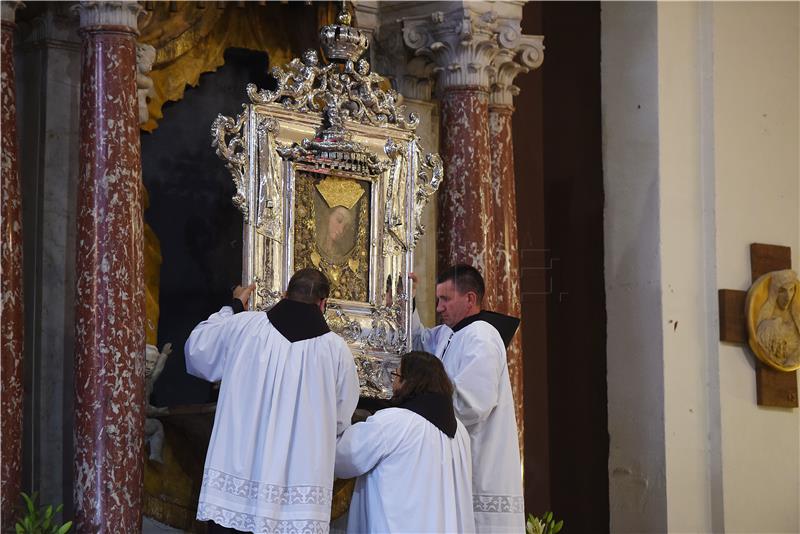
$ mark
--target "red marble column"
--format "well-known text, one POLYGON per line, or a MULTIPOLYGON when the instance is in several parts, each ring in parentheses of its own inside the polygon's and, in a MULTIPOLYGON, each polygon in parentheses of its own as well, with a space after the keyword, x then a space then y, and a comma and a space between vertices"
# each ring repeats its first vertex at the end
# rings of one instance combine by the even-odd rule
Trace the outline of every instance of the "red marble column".
POLYGON ((494 308, 495 263, 489 260, 493 235, 493 198, 491 172, 491 155, 488 116, 489 94, 484 88, 476 87, 447 87, 441 98, 441 153, 444 165, 445 178, 439 191, 439 221, 437 237, 438 270, 455 263, 466 263, 478 268, 485 280, 487 291, 484 307, 494 308))
POLYGON ((13 40, 14 41, 14 13, 18 2, 3 2, 0 36, 2 43, 0 59, 1 68, 0 107, 2 155, 1 171, 2 175, 2 204, 0 208, 0 247, 1 251, 0 278, 2 289, 0 364, 1 444, 0 450, 2 485, 0 507, 0 528, 4 531, 13 529, 17 507, 20 501, 22 446, 23 394, 23 352, 24 338, 22 248, 22 203, 18 159, 16 119, 16 97, 13 40))
POLYGON ((75 448, 74 469, 76 528, 79 533, 132 533, 141 531, 141 506, 143 477, 144 375, 145 330, 144 325, 143 224, 141 207, 139 122, 136 83, 136 18, 141 8, 134 2, 80 2, 79 9, 82 42, 80 170, 77 223, 77 274, 75 358, 75 448))
MULTIPOLYGON (((491 157, 491 172, 493 188, 493 212, 494 220, 490 259, 496 276, 493 291, 496 296, 495 307, 496 311, 517 317, 521 316, 520 278, 518 244, 515 178, 513 152, 512 123, 513 107, 509 105, 490 105, 489 114, 491 157)), ((520 451, 523 456, 524 444, 523 389, 523 365, 521 341, 521 335, 518 331, 507 351, 509 372, 515 405, 515 411, 520 439, 520 451)))

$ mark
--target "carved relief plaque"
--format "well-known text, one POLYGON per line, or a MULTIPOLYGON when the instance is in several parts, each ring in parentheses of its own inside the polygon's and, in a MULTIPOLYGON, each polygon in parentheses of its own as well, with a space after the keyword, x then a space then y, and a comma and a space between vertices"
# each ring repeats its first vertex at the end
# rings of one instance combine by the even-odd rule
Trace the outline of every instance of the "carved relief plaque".
POLYGON ((773 368, 782 371, 792 371, 800 369, 800 294, 800 283, 794 271, 786 269, 767 273, 757 279, 747 293, 746 310, 749 345, 759 360, 773 368))

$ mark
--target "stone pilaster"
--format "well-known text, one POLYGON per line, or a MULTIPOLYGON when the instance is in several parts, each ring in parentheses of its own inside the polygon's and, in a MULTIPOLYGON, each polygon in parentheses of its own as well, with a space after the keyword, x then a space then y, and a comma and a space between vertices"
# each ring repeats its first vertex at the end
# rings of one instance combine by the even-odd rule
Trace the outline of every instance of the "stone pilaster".
POLYGON ((145 312, 143 269, 143 225, 141 208, 139 123, 136 75, 136 47, 137 17, 142 8, 136 2, 82 2, 75 8, 79 14, 82 41, 80 110, 80 166, 77 223, 75 374, 75 515, 77 532, 105 533, 140 532, 143 466, 145 312))
POLYGON ((1 456, 0 527, 4 531, 12 529, 20 497, 22 457, 24 316, 23 311, 23 276, 22 201, 18 159, 17 120, 14 49, 15 12, 23 3, 3 1, 1 5, 0 108, 2 156, 0 169, 2 174, 2 202, 0 210, 0 263, 2 300, 1 305, 2 325, 0 329, 0 402, 1 406, 0 423, 2 437, 1 456))
POLYGON ((17 41, 17 86, 25 89, 18 92, 17 109, 19 129, 20 172, 22 177, 25 308, 25 412, 23 438, 23 479, 25 486, 37 490, 41 503, 64 503, 63 517, 72 519, 73 404, 75 259, 78 161, 79 145, 78 137, 80 74, 80 41, 77 18, 70 11, 70 2, 54 2, 17 30, 22 39, 17 41))

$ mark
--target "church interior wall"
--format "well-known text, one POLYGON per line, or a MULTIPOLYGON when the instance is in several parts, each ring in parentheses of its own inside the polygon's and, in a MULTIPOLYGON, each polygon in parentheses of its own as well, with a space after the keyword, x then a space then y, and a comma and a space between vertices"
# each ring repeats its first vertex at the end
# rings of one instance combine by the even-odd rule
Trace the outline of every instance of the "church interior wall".
POLYGON ((526 431, 525 466, 526 508, 535 514, 552 508, 571 531, 601 533, 608 529, 608 439, 606 415, 605 294, 603 271, 603 186, 600 117, 600 3, 530 2, 523 7, 522 33, 545 36, 546 58, 541 68, 515 78, 521 94, 515 98, 514 138, 522 291, 522 327, 525 381, 525 411, 526 431))
POLYGON ((659 253, 658 182, 658 97, 656 23, 655 3, 604 3, 601 10, 603 157, 604 188, 606 201, 604 227, 607 330, 607 353, 610 527, 612 532, 667 532, 666 488, 665 484, 663 351, 659 253))
MULTIPOLYGON (((414 264, 414 271, 420 282, 416 298, 416 306, 423 324, 436 324, 435 282, 436 278, 436 234, 435 230, 437 222, 437 199, 435 194, 423 209, 422 223, 427 230, 420 239, 415 249, 414 264)), ((434 102, 412 99, 405 99, 406 113, 415 112, 420 118, 420 125, 417 130, 422 146, 426 151, 438 152, 439 146, 439 119, 438 104, 434 102)))
MULTIPOLYGON (((720 288, 746 289, 750 281, 748 247, 753 242, 778 244, 792 247, 792 266, 796 272, 800 263, 800 170, 798 158, 800 119, 800 7, 797 3, 728 5, 714 3, 713 16, 714 163, 715 171, 717 248, 716 276, 720 288)), ((757 407, 754 401, 756 395, 752 355, 742 346, 719 343, 721 429, 725 525, 729 531, 800 532, 800 410, 757 407)))
POLYGON ((753 356, 742 346, 719 342, 718 288, 748 289, 750 279, 749 244, 755 242, 792 246, 795 267, 799 245, 798 162, 798 10, 796 4, 603 4, 603 100, 606 189, 606 288, 608 301, 609 466, 612 532, 690 531, 797 532, 800 446, 798 410, 757 407, 753 356))

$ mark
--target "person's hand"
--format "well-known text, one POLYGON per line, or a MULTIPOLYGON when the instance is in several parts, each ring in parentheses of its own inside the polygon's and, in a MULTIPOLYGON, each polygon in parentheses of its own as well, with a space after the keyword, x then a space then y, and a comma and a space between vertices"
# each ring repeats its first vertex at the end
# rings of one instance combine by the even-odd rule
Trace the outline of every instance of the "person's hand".
POLYGON ((233 290, 233 297, 238 299, 243 303, 244 310, 248 310, 248 304, 251 293, 255 290, 257 284, 253 283, 246 287, 236 286, 233 290))

